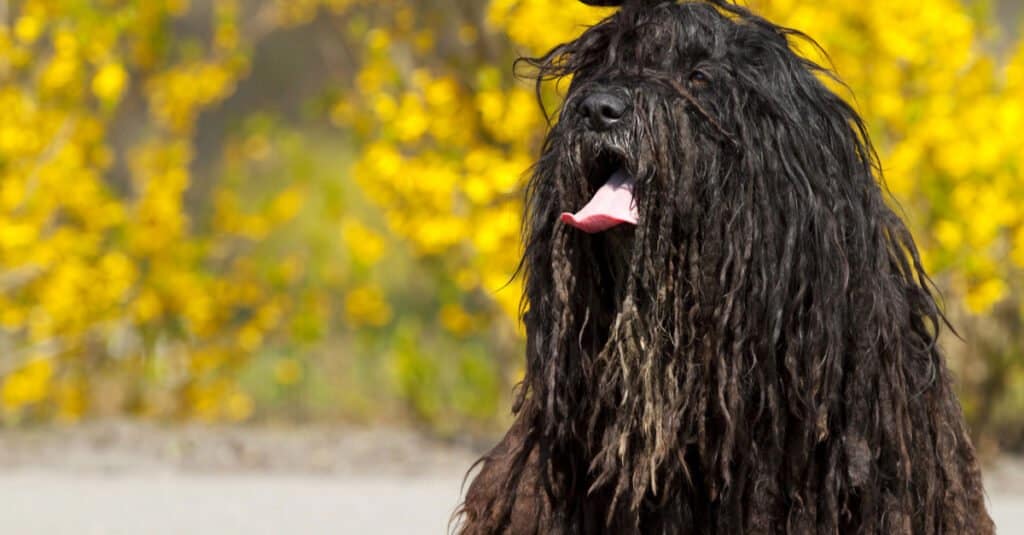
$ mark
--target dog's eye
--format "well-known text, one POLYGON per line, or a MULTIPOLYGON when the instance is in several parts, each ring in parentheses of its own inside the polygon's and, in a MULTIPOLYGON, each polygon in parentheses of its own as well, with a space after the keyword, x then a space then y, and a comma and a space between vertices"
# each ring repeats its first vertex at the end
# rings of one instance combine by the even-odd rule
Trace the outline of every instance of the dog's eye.
POLYGON ((704 71, 700 70, 695 70, 690 73, 688 78, 688 82, 691 88, 700 88, 704 87, 710 83, 710 78, 704 71))

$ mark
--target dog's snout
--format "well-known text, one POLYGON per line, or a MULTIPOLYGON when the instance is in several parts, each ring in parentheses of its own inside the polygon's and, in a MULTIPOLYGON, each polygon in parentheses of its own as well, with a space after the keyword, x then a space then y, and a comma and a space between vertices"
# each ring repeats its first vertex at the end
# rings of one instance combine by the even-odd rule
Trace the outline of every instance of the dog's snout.
POLYGON ((623 98, 607 92, 595 92, 585 97, 580 104, 580 112, 585 118, 589 127, 595 130, 606 130, 618 123, 624 116, 627 111, 628 103, 623 98))

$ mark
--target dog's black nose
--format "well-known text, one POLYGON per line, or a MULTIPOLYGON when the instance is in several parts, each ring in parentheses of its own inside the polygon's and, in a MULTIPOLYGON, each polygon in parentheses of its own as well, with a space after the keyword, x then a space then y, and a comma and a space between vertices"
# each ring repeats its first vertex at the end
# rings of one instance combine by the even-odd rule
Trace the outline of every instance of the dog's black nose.
POLYGON ((627 109, 627 102, 623 99, 610 93, 602 92, 596 92, 583 98, 579 106, 580 112, 586 119, 589 126, 594 130, 605 130, 612 127, 621 120, 627 109))

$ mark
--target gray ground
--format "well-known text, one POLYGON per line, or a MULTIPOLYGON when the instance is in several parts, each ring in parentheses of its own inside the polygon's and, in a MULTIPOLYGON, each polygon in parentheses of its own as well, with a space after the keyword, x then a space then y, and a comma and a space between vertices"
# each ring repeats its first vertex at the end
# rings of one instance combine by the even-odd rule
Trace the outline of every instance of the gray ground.
MULTIPOLYGON (((410 432, 385 429, 369 430, 310 428, 282 429, 209 429, 194 427, 171 430, 137 424, 105 424, 62 430, 0 434, 0 532, 16 534, 322 534, 444 534, 449 516, 456 503, 463 474, 479 447, 437 443, 410 432)), ((994 464, 985 472, 991 507, 1002 534, 1024 533, 1024 461, 1007 459, 994 464)))

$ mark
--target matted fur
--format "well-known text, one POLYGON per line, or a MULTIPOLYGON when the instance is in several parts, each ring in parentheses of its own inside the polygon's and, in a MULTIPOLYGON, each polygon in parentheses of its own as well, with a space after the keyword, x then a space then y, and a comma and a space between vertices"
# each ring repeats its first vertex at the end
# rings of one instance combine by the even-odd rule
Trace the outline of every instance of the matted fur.
POLYGON ((790 41, 807 37, 773 24, 725 0, 699 2, 633 1, 577 38, 525 63, 535 66, 537 81, 573 76, 558 120, 549 133, 529 184, 522 273, 525 278, 526 375, 515 404, 516 422, 501 443, 483 459, 455 525, 464 534, 530 533, 887 534, 987 534, 994 530, 985 508, 979 469, 936 337, 945 320, 935 302, 909 231, 885 201, 877 159, 859 115, 817 78, 827 71, 794 53, 790 41), (635 175, 639 225, 590 235, 559 222, 559 213, 580 209, 616 165, 635 175), (632 105, 622 125, 604 133, 585 127, 577 102, 595 90, 618 92, 632 105))

